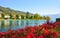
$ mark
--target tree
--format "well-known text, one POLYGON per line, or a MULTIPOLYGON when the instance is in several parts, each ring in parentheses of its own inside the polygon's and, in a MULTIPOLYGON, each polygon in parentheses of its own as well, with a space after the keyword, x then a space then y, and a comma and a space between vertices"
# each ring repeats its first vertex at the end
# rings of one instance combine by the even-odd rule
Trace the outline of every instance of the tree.
POLYGON ((39 19, 43 19, 43 17, 41 15, 39 19))
POLYGON ((39 14, 36 13, 34 16, 34 19, 39 19, 40 15, 39 17, 39 14))
POLYGON ((19 19, 19 14, 17 14, 16 17, 16 19, 19 19))
POLYGON ((9 16, 10 16, 10 20, 11 19, 13 18, 13 14, 11 12, 9 16))
POLYGON ((4 19, 5 13, 3 13, 1 14, 3 19, 4 19))
POLYGON ((30 15, 28 11, 26 14, 26 19, 29 19, 30 17, 30 15))
POLYGON ((34 19, 34 16, 31 16, 30 19, 34 19))
POLYGON ((46 16, 43 16, 43 19, 46 20, 46 16))
POLYGON ((46 20, 49 21, 50 19, 49 15, 48 17, 47 15, 46 20))
POLYGON ((24 15, 21 15, 21 19, 24 19, 24 15))

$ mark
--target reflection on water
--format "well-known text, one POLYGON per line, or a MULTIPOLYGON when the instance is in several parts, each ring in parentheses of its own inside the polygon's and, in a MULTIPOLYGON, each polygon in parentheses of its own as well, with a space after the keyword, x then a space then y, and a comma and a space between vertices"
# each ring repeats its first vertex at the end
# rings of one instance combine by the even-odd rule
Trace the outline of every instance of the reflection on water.
POLYGON ((29 21, 31 20, 26 20, 26 26, 30 25, 29 24, 29 21))
POLYGON ((0 32, 5 32, 9 30, 7 29, 17 30, 15 29, 23 28, 27 26, 32 26, 39 25, 46 22, 45 20, 0 20, 0 32))

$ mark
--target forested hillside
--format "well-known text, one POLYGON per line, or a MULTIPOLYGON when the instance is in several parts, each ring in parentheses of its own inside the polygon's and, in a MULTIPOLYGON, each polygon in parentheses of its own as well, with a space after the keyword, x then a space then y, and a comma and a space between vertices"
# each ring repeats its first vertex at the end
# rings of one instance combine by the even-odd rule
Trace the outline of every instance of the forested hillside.
MULTIPOLYGON (((17 13, 22 15, 26 14, 26 12, 15 10, 14 10, 10 8, 0 6, 0 13, 9 13, 7 14, 12 13, 18 14, 17 13)), ((34 15, 32 14, 30 13, 30 15, 34 15)))
POLYGON ((13 10, 13 9, 0 6, 0 12, 2 16, 3 20, 4 19, 6 14, 8 14, 10 17, 10 19, 14 18, 14 16, 15 14, 16 17, 15 18, 18 19, 19 19, 20 15, 21 17, 21 19, 29 19, 42 20, 50 20, 50 17, 48 16, 40 16, 42 15, 35 13, 37 14, 33 14, 29 12, 25 12, 16 10, 13 10))

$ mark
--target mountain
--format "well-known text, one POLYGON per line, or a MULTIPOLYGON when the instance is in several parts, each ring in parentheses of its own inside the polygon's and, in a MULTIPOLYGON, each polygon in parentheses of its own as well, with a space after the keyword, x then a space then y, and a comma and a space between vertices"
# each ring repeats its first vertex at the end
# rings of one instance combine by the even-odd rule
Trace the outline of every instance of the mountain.
MULTIPOLYGON (((7 14, 12 13, 24 15, 28 12, 26 12, 21 11, 10 9, 12 8, 8 8, 0 6, 0 13, 9 13, 7 14)), ((51 20, 51 21, 55 21, 57 19, 55 18, 60 18, 60 14, 56 14, 54 15, 44 15, 46 16, 50 16, 51 20)), ((33 15, 31 12, 30 15, 33 15)))
MULTIPOLYGON (((26 12, 15 10, 13 10, 13 9, 0 6, 0 13, 9 13, 7 14, 12 13, 18 14, 16 13, 23 15, 27 14, 26 13, 26 12)), ((30 13, 30 15, 34 15, 32 14, 30 13)))
POLYGON ((56 18, 60 18, 60 14, 55 14, 51 15, 47 15, 50 16, 51 20, 52 21, 56 21, 56 18))

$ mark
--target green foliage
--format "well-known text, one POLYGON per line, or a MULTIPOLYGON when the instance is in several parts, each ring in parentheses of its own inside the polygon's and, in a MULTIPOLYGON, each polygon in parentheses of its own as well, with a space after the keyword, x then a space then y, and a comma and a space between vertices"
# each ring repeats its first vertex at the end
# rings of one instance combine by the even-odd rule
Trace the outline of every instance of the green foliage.
POLYGON ((13 17, 13 14, 11 12, 10 14, 10 19, 14 18, 13 17))
POLYGON ((33 18, 38 20, 40 17, 40 15, 36 13, 34 16, 35 17, 33 18))
POLYGON ((50 18, 49 15, 48 17, 47 15, 46 20, 48 20, 49 22, 50 18))
POLYGON ((46 16, 43 16, 43 19, 46 20, 46 16))
POLYGON ((17 14, 16 17, 16 19, 19 19, 19 14, 17 14))
POLYGON ((30 19, 34 19, 34 16, 31 16, 30 19))
POLYGON ((24 15, 21 15, 21 19, 24 19, 24 15))
POLYGON ((59 22, 60 22, 60 18, 56 18, 56 21, 59 22))
POLYGON ((4 19, 5 13, 3 13, 1 14, 3 19, 4 19))
POLYGON ((41 15, 39 19, 43 19, 43 17, 41 15))
POLYGON ((29 19, 30 17, 30 13, 28 11, 26 14, 26 19, 29 19))

